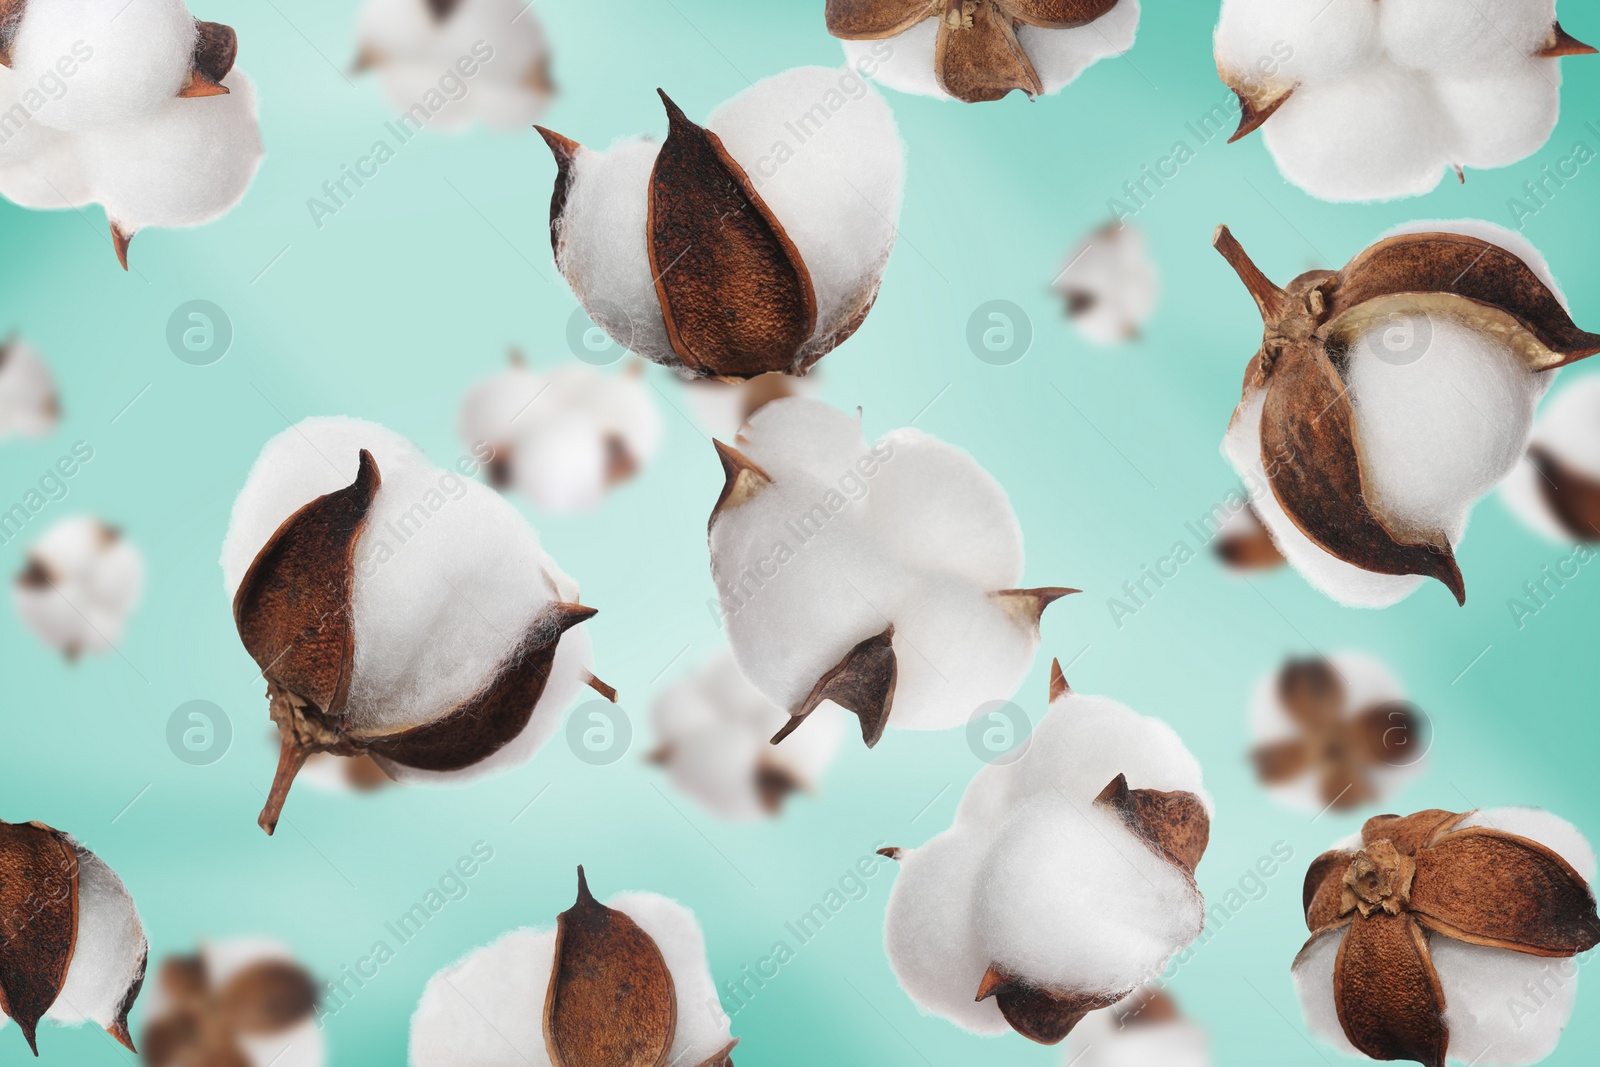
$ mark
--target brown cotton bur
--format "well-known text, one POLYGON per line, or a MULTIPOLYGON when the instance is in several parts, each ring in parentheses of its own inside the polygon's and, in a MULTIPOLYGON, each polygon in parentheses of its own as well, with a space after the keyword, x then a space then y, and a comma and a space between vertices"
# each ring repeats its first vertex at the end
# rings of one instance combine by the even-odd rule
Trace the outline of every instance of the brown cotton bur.
POLYGON ((1365 489, 1353 407, 1340 373, 1339 360, 1370 326, 1393 313, 1444 315, 1505 339, 1533 372, 1551 370, 1600 352, 1600 336, 1578 329, 1552 291, 1520 257, 1487 241, 1452 233, 1405 234, 1381 240, 1337 271, 1311 271, 1282 289, 1265 277, 1224 225, 1215 232, 1214 246, 1232 265, 1257 304, 1265 325, 1264 340, 1246 377, 1245 396, 1266 389, 1260 431, 1262 456, 1275 497, 1296 526, 1323 550, 1355 566, 1380 574, 1432 576, 1445 584, 1463 605, 1466 587, 1444 531, 1405 531, 1398 520, 1378 513, 1365 489))
MULTIPOLYGON (((271 715, 281 734, 281 760, 259 824, 271 835, 294 779, 310 754, 327 751, 342 756, 370 755, 410 768, 435 772, 458 771, 482 762, 516 738, 528 723, 547 683, 561 634, 597 613, 578 604, 552 603, 532 623, 481 690, 452 711, 428 723, 384 736, 358 730, 345 714, 356 657, 351 615, 356 547, 382 479, 373 455, 362 449, 357 477, 350 486, 319 497, 285 520, 252 562, 234 598, 234 616, 241 640, 267 680, 271 715)), ((615 691, 593 677, 588 684, 607 699, 615 700, 615 691)))
POLYGON ((1566 464, 1552 451, 1536 445, 1528 449, 1528 458, 1540 477, 1538 487, 1545 503, 1561 526, 1571 538, 1581 542, 1600 542, 1600 481, 1566 464))
POLYGON ((931 18, 939 20, 934 50, 935 73, 941 87, 951 96, 969 103, 995 101, 1018 89, 1032 97, 1044 92, 1042 83, 1016 32, 1024 25, 1048 29, 1065 29, 1087 25, 1114 9, 1118 0, 827 0, 826 21, 830 34, 843 40, 878 40, 896 36, 931 18))
POLYGON ((228 94, 230 90, 221 83, 233 67, 237 57, 238 43, 236 32, 228 25, 196 20, 197 36, 190 73, 178 95, 182 98, 203 97, 228 94))
POLYGON ((301 967, 283 960, 264 960, 246 966, 218 988, 202 956, 174 956, 164 961, 157 977, 162 996, 163 1011, 146 1022, 140 1041, 144 1048, 143 1062, 153 1067, 250 1067, 252 1061, 244 1046, 245 1039, 280 1035, 314 1018, 318 997, 314 980, 301 967))
POLYGON ((1467 815, 1431 809, 1408 817, 1378 816, 1364 825, 1361 849, 1326 852, 1308 870, 1303 897, 1310 936, 1300 956, 1323 938, 1341 937, 1334 969, 1334 1003, 1345 1035, 1360 1052, 1379 1060, 1414 1060, 1428 1067, 1444 1067, 1449 1047, 1445 999, 1425 932, 1472 944, 1545 957, 1567 958, 1600 945, 1600 919, 1589 884, 1556 852, 1527 838, 1484 827, 1457 828, 1467 815))
POLYGON ((37 1025, 61 993, 76 948, 79 910, 79 867, 76 850, 65 835, 41 823, 12 824, 0 820, 0 1010, 17 1022, 34 1055, 38 1056, 37 1025))

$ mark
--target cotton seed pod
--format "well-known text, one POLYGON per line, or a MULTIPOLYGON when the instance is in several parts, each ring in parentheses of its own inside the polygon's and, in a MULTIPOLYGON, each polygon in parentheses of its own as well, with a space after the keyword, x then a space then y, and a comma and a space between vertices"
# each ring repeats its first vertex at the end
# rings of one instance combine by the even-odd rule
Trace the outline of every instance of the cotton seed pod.
POLYGON ((1050 707, 1018 761, 986 765, 968 786, 952 827, 921 848, 885 850, 901 867, 886 913, 886 952, 899 981, 918 1006, 979 1035, 1013 1031, 1045 1045, 1061 1041, 1089 1012, 1112 1006, 1160 974, 1171 958, 1200 935, 1206 917, 1193 872, 1208 844, 1212 803, 1203 788, 1199 766, 1172 728, 1109 699, 1072 693, 1057 662, 1052 668, 1050 707))
POLYGON ((1219 228, 1214 242, 1251 292, 1265 323, 1265 340, 1246 371, 1242 397, 1225 437, 1223 451, 1246 482, 1272 487, 1255 502, 1284 557, 1318 589, 1350 606, 1383 607, 1405 598, 1427 578, 1437 578, 1464 604, 1466 586, 1454 556, 1474 500, 1497 484, 1516 464, 1552 370, 1600 351, 1600 336, 1577 329, 1543 258, 1520 236, 1486 222, 1415 223, 1386 236, 1337 271, 1310 271, 1280 289, 1255 266, 1225 226, 1219 228))
POLYGON ((1559 117, 1560 57, 1595 52, 1565 33, 1555 18, 1555 0, 1491 0, 1466 10, 1451 0, 1224 0, 1215 38, 1216 65, 1223 80, 1240 98, 1241 122, 1233 141, 1260 128, 1283 176, 1314 196, 1331 201, 1363 201, 1422 195, 1436 187, 1448 169, 1503 167, 1529 156, 1546 142, 1559 117))
POLYGON ((282 746, 279 768, 259 823, 271 834, 295 775, 313 752, 372 756, 391 777, 404 781, 459 781, 526 762, 554 732, 564 708, 585 683, 613 699, 616 693, 590 675, 588 634, 571 629, 596 613, 578 602, 578 588, 540 547, 536 534, 516 510, 487 487, 435 466, 410 442, 381 426, 349 418, 311 418, 269 440, 236 500, 221 562, 241 641, 261 668, 282 746))
POLYGON ((813 371, 802 378, 775 371, 738 382, 726 382, 711 378, 694 379, 684 384, 690 407, 702 428, 712 437, 725 440, 733 438, 755 413, 768 403, 791 396, 814 397, 818 390, 820 373, 813 371))
POLYGON ((592 897, 580 867, 577 902, 559 917, 556 930, 524 929, 512 932, 436 974, 427 984, 411 1023, 409 1062, 412 1067, 629 1067, 733 1067, 731 1053, 735 1045, 709 969, 703 936, 693 913, 673 900, 650 893, 621 893, 602 905, 592 897))
POLYGON ((1286 560, 1273 541, 1253 503, 1247 505, 1231 514, 1223 524, 1212 546, 1214 554, 1230 569, 1239 572, 1274 570, 1283 566, 1286 560))
POLYGON ((16 1022, 37 1057, 37 1025, 43 1019, 71 1026, 93 1021, 131 1051, 135 1050, 126 1021, 143 982, 148 948, 134 902, 119 878, 104 862, 70 836, 38 822, 15 824, 0 821, 0 1028, 10 1019, 16 1022))
POLYGON ((357 71, 375 71, 392 106, 403 115, 421 104, 428 112, 428 128, 459 129, 478 121, 499 129, 523 129, 543 114, 557 91, 551 73, 551 54, 545 34, 536 17, 519 0, 370 0, 359 17, 357 71))
POLYGON ((266 940, 238 939, 203 945, 194 955, 170 955, 159 965, 147 1003, 140 1044, 142 1062, 150 1067, 321 1067, 326 1061, 326 1047, 316 1017, 318 994, 316 982, 283 946, 266 940))
POLYGON ((1553 1052, 1576 1001, 1577 965, 1563 961, 1600 944, 1600 920, 1589 884, 1595 873, 1595 853, 1573 826, 1541 810, 1507 808, 1461 814, 1432 810, 1405 817, 1382 815, 1367 822, 1360 836, 1318 857, 1307 872, 1303 898, 1310 937, 1294 962, 1293 975, 1311 1030, 1343 1051, 1382 1060, 1411 1060, 1433 1067, 1452 1061, 1512 1067, 1538 1062, 1553 1052))
POLYGON ((1090 1013, 1071 1035, 1064 1063, 1069 1067, 1210 1067, 1209 1041, 1204 1028, 1181 1015, 1173 999, 1160 989, 1146 986, 1114 1006, 1090 1013))
POLYGON ((1098 346, 1114 346, 1138 339, 1143 324, 1154 311, 1159 284, 1143 233, 1130 226, 1117 224, 1102 228, 1071 251, 1051 287, 1063 299, 1069 319, 1087 339, 1098 346))
POLYGON ((827 0, 826 13, 828 32, 844 41, 846 54, 854 67, 899 91, 952 98, 971 103, 997 100, 1018 89, 1030 97, 1058 92, 1100 59, 1127 51, 1133 44, 1140 13, 1139 0, 827 0))
POLYGON ((1310 812, 1347 811, 1384 800, 1419 774, 1427 746, 1425 717, 1405 699, 1403 688, 1383 664, 1358 653, 1341 653, 1328 658, 1291 659, 1257 686, 1251 709, 1252 761, 1261 782, 1284 804, 1310 812))
POLYGON ((13 335, 0 343, 0 439, 16 435, 32 438, 43 437, 54 429, 61 417, 61 406, 55 382, 48 367, 33 347, 13 335))
POLYGON ((802 66, 764 80, 724 103, 701 128, 662 93, 670 123, 664 143, 625 140, 602 154, 541 128, 559 167, 551 208, 551 234, 556 263, 589 315, 621 345, 685 376, 742 380, 775 370, 799 375, 856 331, 871 310, 895 236, 903 183, 903 150, 893 115, 881 97, 846 70, 802 66))
POLYGON ((1023 549, 1020 529, 1005 492, 968 454, 912 428, 898 430, 867 446, 858 421, 818 401, 792 398, 769 403, 752 417, 733 448, 716 442, 726 481, 709 523, 711 565, 731 646, 745 678, 792 717, 773 742, 780 741, 828 700, 857 715, 867 747, 875 746, 889 724, 908 729, 947 729, 963 724, 986 702, 1010 698, 1033 663, 1042 612, 1053 601, 1076 590, 1057 587, 1022 589, 1023 549))
POLYGON ((510 368, 472 387, 463 401, 458 423, 461 439, 473 447, 485 445, 494 452, 487 468, 494 488, 516 490, 537 507, 557 515, 597 509, 611 489, 631 479, 652 460, 658 448, 662 429, 660 416, 647 385, 641 379, 642 365, 636 362, 619 374, 606 374, 581 364, 567 364, 543 374, 529 371, 515 351, 510 368))
POLYGON ((812 791, 837 754, 844 730, 843 714, 829 704, 818 710, 815 723, 780 746, 767 743, 790 719, 743 677, 730 651, 722 651, 693 673, 659 694, 651 714, 656 744, 648 760, 666 769, 674 786, 723 818, 739 821, 778 816, 789 795, 812 791))
POLYGON ((40 638, 73 661, 84 653, 97 654, 114 650, 140 597, 144 580, 143 558, 119 531, 94 518, 79 516, 57 522, 28 550, 27 567, 14 579, 14 600, 21 618, 40 638))
POLYGON ((1553 396, 1534 425, 1526 453, 1505 481, 1501 491, 1508 505, 1531 529, 1560 544, 1600 542, 1600 378, 1588 376, 1571 383, 1553 396))

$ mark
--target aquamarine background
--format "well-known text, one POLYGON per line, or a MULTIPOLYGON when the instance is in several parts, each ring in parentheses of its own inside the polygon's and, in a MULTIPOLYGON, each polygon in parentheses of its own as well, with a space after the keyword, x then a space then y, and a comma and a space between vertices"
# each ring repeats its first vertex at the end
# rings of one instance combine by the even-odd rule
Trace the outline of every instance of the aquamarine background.
MULTIPOLYGON (((31 213, 0 202, 0 328, 17 327, 58 373, 67 419, 48 440, 0 444, 0 500, 8 505, 79 438, 97 455, 33 526, 87 510, 123 527, 149 561, 147 594, 117 654, 67 666, 0 610, 0 818, 43 820, 79 835, 120 873, 138 900, 157 957, 206 937, 270 933, 326 977, 355 961, 478 840, 489 842, 496 858, 328 1024, 333 1064, 402 1063, 410 1013, 429 974, 515 925, 548 925, 570 902, 579 861, 599 893, 648 888, 681 899, 701 916, 716 976, 737 977, 877 842, 916 846, 944 827, 977 763, 960 734, 892 733, 873 753, 849 743, 817 797, 798 801, 778 825, 728 826, 703 813, 642 763, 651 691, 718 649, 703 525, 721 482, 717 462, 671 376, 654 367, 667 433, 657 462, 592 517, 535 520, 555 557, 584 584, 601 675, 618 687, 637 731, 629 757, 607 768, 580 763, 559 736, 524 769, 459 790, 406 789, 362 799, 296 788, 276 839, 254 827, 273 764, 263 689, 234 632, 216 561, 232 499, 264 440, 308 414, 351 414, 385 423, 450 462, 458 397, 520 343, 540 368, 570 359, 565 328, 576 303, 552 267, 545 220, 554 165, 533 132, 419 136, 320 231, 305 206, 324 181, 365 153, 391 116, 375 81, 343 74, 353 54, 353 0, 194 0, 196 14, 237 27, 243 68, 258 82, 268 158, 245 203, 200 231, 141 233, 129 275, 117 269, 100 211, 31 213), (229 356, 209 368, 180 363, 163 340, 168 314, 197 297, 225 307, 237 334, 229 356), (167 717, 191 698, 224 706, 236 731, 232 751, 212 767, 185 766, 166 747, 167 717)), ((1431 765, 1394 808, 1541 805, 1600 840, 1595 778, 1598 576, 1587 569, 1519 630, 1506 599, 1569 551, 1534 538, 1492 498, 1480 504, 1460 556, 1471 599, 1460 609, 1437 583, 1381 614, 1339 608, 1288 571, 1242 582, 1200 557, 1119 629, 1104 604, 1237 483, 1216 448, 1260 332, 1256 311, 1208 241, 1225 220, 1274 278, 1341 263, 1386 228, 1409 219, 1473 216, 1509 223, 1507 199, 1580 140, 1600 146, 1600 59, 1567 59, 1562 126, 1535 158, 1402 203, 1360 207, 1320 204, 1281 180, 1260 142, 1198 144, 1185 125, 1227 98, 1209 58, 1216 0, 1148 0, 1134 51, 1101 63, 1059 96, 972 107, 888 93, 909 148, 903 234, 870 321, 821 365, 825 400, 862 409, 869 434, 915 424, 972 452, 1007 488, 1028 537, 1027 584, 1086 588, 1047 613, 1042 653, 1017 703, 1042 714, 1049 656, 1072 662, 1071 683, 1171 721, 1202 760, 1219 809, 1199 882, 1214 903, 1280 839, 1296 857, 1181 970, 1171 987, 1186 1011, 1210 1027, 1217 1064, 1309 1065, 1341 1058, 1307 1039, 1287 968, 1304 937, 1298 894, 1305 863, 1363 816, 1309 818, 1275 807, 1254 783, 1244 758, 1248 691, 1287 654, 1357 648, 1387 659, 1435 724, 1431 765), (1046 289, 1069 245, 1107 218, 1107 200, 1183 139, 1197 154, 1139 215, 1163 274, 1163 300, 1140 345, 1107 353, 1078 339, 1046 289), (1002 368, 978 361, 963 338, 973 308, 998 297, 1026 308, 1036 335, 1026 359, 1002 368)), ((657 85, 697 118, 754 80, 799 64, 840 62, 817 0, 542 0, 562 96, 544 121, 588 144, 664 127, 657 85)), ((850 1063, 894 1067, 1062 1063, 1062 1052, 1007 1039, 978 1039, 918 1012, 895 983, 880 946, 892 871, 883 871, 737 1015, 740 1067, 850 1063)), ((1588 167, 1528 224, 1585 325, 1600 324, 1600 172, 1588 167)), ((134 1061, 98 1032, 42 1031, 45 1062, 91 1066, 134 1061)), ((1591 1064, 1600 1053, 1600 989, 1587 989, 1553 1065, 1591 1064)), ((1568 1, 1563 21, 1578 38, 1600 39, 1600 14, 1568 1)), ((26 1048, 13 1026, 0 1032, 0 1062, 22 1062, 26 1048)), ((21 569, 23 544, 0 546, 0 571, 21 569)))

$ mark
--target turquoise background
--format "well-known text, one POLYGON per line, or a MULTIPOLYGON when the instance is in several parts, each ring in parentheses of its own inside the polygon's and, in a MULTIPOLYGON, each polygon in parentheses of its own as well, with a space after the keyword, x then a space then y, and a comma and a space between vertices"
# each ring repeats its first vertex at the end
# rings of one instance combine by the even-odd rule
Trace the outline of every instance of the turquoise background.
MULTIPOLYGON (((77 439, 97 454, 28 531, 85 510, 123 527, 148 560, 147 593, 117 653, 68 666, 0 610, 0 818, 44 820, 79 836, 119 872, 138 900, 156 957, 205 937, 270 933, 325 977, 354 962, 478 840, 496 858, 327 1025, 333 1063, 402 1063, 410 1011, 433 971, 516 925, 548 925, 571 900, 579 861, 599 894, 646 888, 683 900, 703 920, 714 974, 734 978, 879 842, 916 846, 944 828, 978 763, 960 734, 893 733, 873 752, 849 742, 815 798, 798 800, 778 824, 729 826, 704 813, 644 764, 651 693, 718 649, 703 524, 721 483, 717 461, 671 375, 651 367, 667 433, 656 463, 591 517, 535 520, 549 548, 596 607, 597 672, 619 688, 635 728, 632 753, 611 767, 583 764, 559 735, 525 768, 460 789, 392 789, 367 798, 296 788, 276 839, 254 826, 274 762, 262 686, 234 631, 216 562, 232 500, 265 439, 309 414, 348 414, 378 421, 414 439, 442 464, 464 451, 453 430, 459 396, 521 344, 538 368, 571 360, 565 336, 576 303, 552 267, 545 224, 554 165, 533 132, 419 136, 319 230, 305 202, 381 135, 391 113, 372 78, 347 77, 357 5, 349 0, 195 0, 195 13, 239 30, 242 66, 258 82, 267 159, 247 199, 224 220, 198 231, 141 233, 129 275, 116 267, 100 211, 33 213, 0 202, 0 328, 17 327, 59 375, 67 418, 47 440, 0 444, 0 500, 9 506, 77 439), (172 309, 194 298, 223 306, 237 334, 228 357, 207 368, 180 363, 163 339, 172 309), (189 699, 213 700, 229 713, 235 740, 222 761, 198 769, 176 760, 164 738, 171 712, 189 699)), ((887 92, 906 141, 909 171, 902 237, 867 325, 821 365, 823 398, 863 412, 870 436, 910 422, 969 451, 1007 487, 1028 539, 1027 584, 1085 588, 1046 614, 1042 654, 1016 702, 1042 715, 1049 656, 1072 662, 1071 683, 1171 721, 1202 761, 1219 809, 1199 883, 1214 903, 1280 840, 1296 857, 1183 968, 1171 986, 1186 1012, 1208 1025, 1218 1064, 1316 1064, 1340 1057, 1308 1042, 1287 969, 1303 938, 1299 881, 1309 859, 1370 815, 1307 817, 1274 806, 1245 763, 1248 692, 1284 655, 1355 648, 1384 657, 1435 723, 1431 765, 1392 807, 1548 806, 1600 841, 1593 766, 1600 574, 1586 570, 1520 630, 1506 600, 1570 550, 1536 539, 1491 498, 1479 506, 1460 556, 1471 599, 1460 609, 1437 583, 1383 613, 1341 609, 1288 570, 1242 582, 1203 555, 1119 629, 1104 603, 1237 484, 1216 448, 1260 333, 1257 313, 1208 240, 1225 220, 1275 279, 1343 262, 1389 226, 1412 219, 1475 216, 1509 224, 1507 200, 1600 121, 1600 59, 1567 59, 1562 126, 1535 158, 1399 204, 1333 207, 1281 180, 1260 142, 1198 144, 1185 125, 1227 98, 1209 58, 1216 1, 1149 0, 1132 53, 1100 63, 1059 96, 970 107, 887 92), (1197 154, 1138 216, 1161 269, 1164 296, 1139 345, 1103 352, 1077 338, 1046 289, 1068 247, 1107 218, 1107 199, 1183 139, 1197 154), (968 315, 989 299, 1014 300, 1032 317, 1033 349, 1010 367, 979 362, 964 341, 968 315)), ((657 85, 698 118, 750 82, 795 65, 841 61, 816 0, 546 0, 535 8, 553 40, 562 95, 544 121, 587 144, 664 127, 657 85)), ((880 931, 893 873, 885 869, 736 1016, 740 1066, 864 1063, 885 1066, 1061 1063, 1063 1050, 970 1036, 912 1006, 884 961, 880 931)), ((1589 167, 1528 224, 1585 326, 1600 324, 1600 173, 1589 167)), ((44 1029, 45 1062, 89 1065, 133 1062, 101 1034, 44 1029)), ((1600 1054, 1600 990, 1586 990, 1553 1065, 1588 1064, 1600 1054)), ((1565 24, 1579 38, 1600 39, 1600 13, 1566 3, 1565 24)), ((19 1034, 0 1031, 0 1061, 27 1057, 19 1034)), ((23 542, 0 546, 0 571, 23 567, 23 542)))

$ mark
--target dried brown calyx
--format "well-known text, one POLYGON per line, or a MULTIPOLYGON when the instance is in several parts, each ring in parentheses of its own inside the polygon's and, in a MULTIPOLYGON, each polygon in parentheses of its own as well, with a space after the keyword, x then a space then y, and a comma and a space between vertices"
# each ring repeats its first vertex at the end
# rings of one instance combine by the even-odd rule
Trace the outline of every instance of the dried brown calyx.
POLYGON ((12 67, 12 51, 28 0, 0 0, 0 66, 12 67))
MULTIPOLYGON (((849 338, 864 320, 876 298, 875 286, 857 310, 832 337, 817 339, 818 302, 810 270, 782 224, 717 135, 689 120, 664 92, 660 93, 669 118, 669 132, 657 155, 648 188, 646 250, 669 345, 684 367, 697 376, 738 382, 772 372, 803 374, 821 357, 849 338)), ((552 245, 558 264, 563 263, 561 223, 581 145, 544 127, 537 127, 559 164, 550 211, 552 245)))
MULTIPOLYGON (((673 978, 657 943, 627 914, 600 904, 590 893, 583 870, 579 866, 577 899, 573 907, 559 916, 553 966, 544 1004, 543 1025, 546 1047, 553 1067, 667 1067, 677 1027, 678 1008, 673 978)), ((705 1061, 685 1067, 733 1067, 730 1055, 737 1039, 705 1061)))
POLYGON ((1307 925, 1312 932, 1302 956, 1322 937, 1342 936, 1334 971, 1334 997, 1341 1025, 1350 1042, 1365 1055, 1380 1060, 1414 1060, 1428 1067, 1445 1067, 1449 1038, 1442 987, 1432 961, 1426 932, 1470 944, 1546 957, 1570 957, 1600 944, 1600 921, 1589 885, 1562 857, 1536 841, 1487 827, 1458 828, 1468 815, 1430 809, 1407 817, 1383 815, 1366 822, 1361 850, 1323 853, 1308 871, 1303 896, 1307 925))
POLYGON ((1535 445, 1528 450, 1528 458, 1540 477, 1538 487, 1546 504, 1557 521, 1569 536, 1580 542, 1600 542, 1600 481, 1566 463, 1551 450, 1535 445))
POLYGON ((1600 336, 1578 329, 1550 287, 1517 255, 1485 240, 1455 233, 1404 233, 1378 242, 1337 271, 1312 270, 1281 289, 1259 270, 1224 225, 1216 230, 1214 245, 1235 270, 1254 299, 1265 324, 1264 340, 1245 378, 1245 397, 1265 389, 1260 431, 1261 454, 1275 498, 1300 531, 1323 550, 1352 565, 1379 574, 1436 577, 1464 604, 1464 582, 1445 531, 1403 533, 1395 521, 1380 514, 1365 486, 1352 402, 1340 373, 1340 357, 1376 322, 1394 313, 1443 315, 1505 340, 1533 372, 1552 370, 1600 352, 1600 336))
POLYGON ((190 73, 178 95, 184 98, 229 94, 230 90, 221 83, 234 66, 238 51, 237 35, 231 27, 223 24, 196 20, 197 36, 190 73))
POLYGON ((142 1062, 153 1067, 248 1067, 252 1062, 244 1044, 248 1039, 281 1035, 313 1019, 318 1000, 315 982, 307 972, 287 960, 265 959, 245 966, 219 986, 202 955, 171 957, 164 961, 156 976, 165 1010, 147 1021, 141 1034, 142 1062))
POLYGON ((1255 748, 1250 755, 1262 783, 1280 785, 1311 774, 1317 776, 1322 802, 1336 810, 1348 810, 1377 799, 1371 773, 1382 766, 1401 766, 1419 732, 1421 720, 1415 707, 1403 701, 1385 701, 1347 713, 1347 688, 1334 666, 1322 658, 1290 660, 1279 673, 1277 690, 1280 705, 1299 730, 1299 735, 1255 748))
POLYGON ((38 1054, 36 1034, 38 1024, 61 992, 76 947, 79 907, 79 866, 76 850, 66 836, 41 823, 11 824, 0 820, 0 1010, 17 1022, 34 1054, 38 1054))
MULTIPOLYGON (((1193 886, 1195 870, 1209 844, 1209 816, 1201 799, 1190 792, 1130 789, 1125 775, 1118 775, 1093 802, 1097 807, 1115 814, 1149 849, 1181 871, 1193 886)), ((1131 1003, 1130 1011, 1137 1011, 1141 1001, 1131 1000, 1137 989, 1108 992, 1057 992, 1041 988, 992 964, 980 983, 975 1000, 982 1001, 995 996, 1002 1015, 1017 1033, 1040 1044, 1057 1044, 1090 1012, 1122 1003, 1131 1003)))
POLYGON ((1213 552, 1230 568, 1237 571, 1259 571, 1276 569, 1285 565, 1286 561, 1261 520, 1253 505, 1247 504, 1233 528, 1223 530, 1213 544, 1213 552))
POLYGON ((1101 18, 1115 7, 1118 0, 827 0, 826 21, 830 34, 844 40, 878 40, 897 36, 929 18, 939 20, 934 52, 935 74, 942 89, 951 96, 969 103, 998 100, 1017 89, 1033 97, 1043 92, 1043 84, 1016 31, 1024 25, 1058 30, 1082 26, 1101 18))
MULTIPOLYGON (((253 560, 234 597, 233 612, 240 639, 267 679, 271 715, 278 728, 282 745, 277 773, 260 819, 261 828, 272 834, 295 776, 312 753, 329 752, 343 756, 369 755, 397 765, 433 772, 460 771, 483 761, 514 740, 525 729, 548 681, 561 634, 596 614, 593 608, 553 601, 533 622, 484 687, 461 705, 427 722, 390 734, 357 728, 347 712, 356 654, 351 612, 355 573, 355 550, 382 479, 372 453, 362 449, 357 477, 351 485, 317 498, 286 519, 253 560)), ((614 691, 592 677, 589 685, 612 700, 614 691)))

